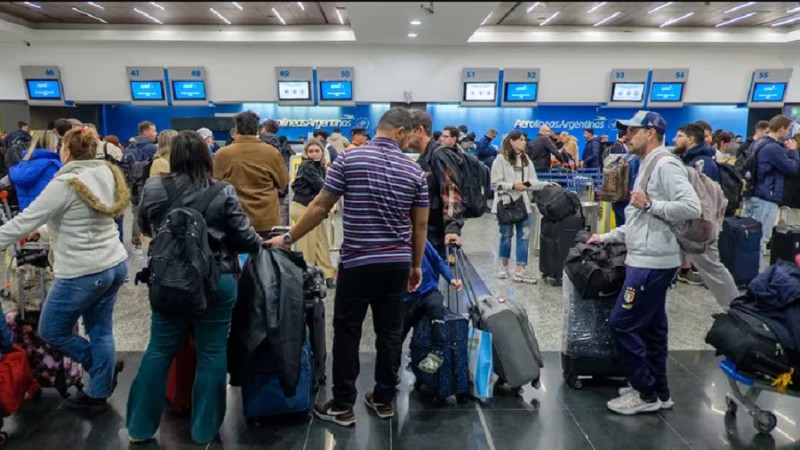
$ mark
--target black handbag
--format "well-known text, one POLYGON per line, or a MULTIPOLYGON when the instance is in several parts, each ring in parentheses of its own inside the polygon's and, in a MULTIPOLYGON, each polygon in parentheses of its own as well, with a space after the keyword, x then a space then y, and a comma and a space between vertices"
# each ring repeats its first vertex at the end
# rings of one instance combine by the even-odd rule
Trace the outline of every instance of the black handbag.
MULTIPOLYGON (((497 218, 499 223, 503 225, 509 225, 521 223, 528 218, 528 213, 525 202, 526 195, 521 195, 518 199, 505 203, 501 200, 503 196, 511 198, 511 194, 505 193, 497 197, 497 218)), ((524 184, 524 166, 523 169, 522 178, 524 184)), ((505 176, 505 170, 503 165, 503 171, 505 176)))

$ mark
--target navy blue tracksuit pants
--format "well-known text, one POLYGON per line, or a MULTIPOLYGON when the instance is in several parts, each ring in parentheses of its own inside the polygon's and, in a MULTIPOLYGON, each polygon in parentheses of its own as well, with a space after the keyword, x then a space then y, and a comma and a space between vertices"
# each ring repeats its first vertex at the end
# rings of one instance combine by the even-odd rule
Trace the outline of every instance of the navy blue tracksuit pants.
POLYGON ((669 389, 667 379, 668 322, 666 308, 666 294, 678 269, 646 269, 627 266, 623 287, 609 321, 616 340, 621 367, 632 387, 641 393, 644 398, 652 398, 656 393, 659 398, 665 399, 669 397, 669 389))

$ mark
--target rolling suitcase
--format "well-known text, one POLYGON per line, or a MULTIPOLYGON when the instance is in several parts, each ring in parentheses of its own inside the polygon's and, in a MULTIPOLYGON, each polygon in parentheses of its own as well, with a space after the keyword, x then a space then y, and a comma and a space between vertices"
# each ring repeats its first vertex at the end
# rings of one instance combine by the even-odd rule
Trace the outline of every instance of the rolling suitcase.
POLYGON ((617 355, 616 344, 608 320, 617 300, 617 296, 594 299, 583 299, 569 277, 564 277, 562 286, 563 294, 563 323, 561 359, 564 378, 569 386, 578 389, 582 387, 581 376, 600 377, 624 377, 617 355))
POLYGON ((328 293, 323 272, 319 267, 309 265, 304 274, 304 282, 305 316, 314 362, 314 373, 316 377, 313 384, 313 392, 317 392, 320 385, 325 385, 327 379, 326 374, 326 363, 327 355, 325 325, 325 308, 324 299, 328 293))
MULTIPOLYGON (((538 388, 543 361, 538 342, 532 325, 524 308, 513 301, 486 295, 475 298, 474 294, 469 300, 470 315, 474 327, 492 334, 493 365, 500 382, 512 388, 520 388, 527 384, 538 388)), ((460 273, 467 273, 463 257, 456 257, 456 264, 461 264, 460 273)), ((474 292, 468 277, 463 281, 468 292, 474 292)), ((461 256, 460 249, 457 254, 461 256)))
MULTIPOLYGON (((26 351, 20 345, 14 344, 12 351, 3 355, 0 361, 0 429, 2 429, 3 419, 15 413, 21 406, 27 396, 34 397, 39 391, 38 384, 33 380, 26 351)), ((8 435, 0 431, 0 448, 7 443, 8 435)))
POLYGON ((796 255, 800 254, 800 226, 794 225, 787 225, 779 225, 773 228, 772 239, 772 243, 770 251, 770 265, 774 265, 778 259, 784 260, 793 263, 796 255))
POLYGON ((166 399, 170 410, 179 415, 186 415, 191 413, 192 403, 192 394, 197 364, 197 358, 194 337, 189 335, 186 341, 176 354, 169 369, 167 382, 166 399))
MULTIPOLYGON (((469 374, 468 335, 469 329, 467 317, 450 312, 449 289, 448 290, 448 303, 444 315, 444 345, 443 352, 444 360, 439 370, 434 374, 429 374, 419 370, 418 365, 427 355, 430 349, 432 328, 429 320, 424 319, 415 324, 410 346, 411 366, 416 379, 415 384, 415 389, 430 393, 438 398, 445 398, 455 395, 458 399, 469 392, 469 374)), ((459 270, 457 265, 454 277, 462 279, 466 278, 464 273, 459 270)), ((456 311, 460 302, 456 299, 456 311)))
POLYGON ((583 217, 578 215, 571 215, 558 222, 553 222, 543 219, 541 223, 540 240, 539 267, 543 277, 555 280, 556 284, 560 284, 563 273, 563 267, 569 251, 573 245, 578 232, 585 229, 585 222, 583 217))
POLYGON ((314 365, 310 342, 307 339, 302 347, 300 357, 301 361, 299 378, 294 396, 290 397, 285 396, 278 377, 276 367, 268 352, 261 350, 254 355, 248 367, 248 372, 242 385, 242 398, 244 414, 248 424, 256 423, 259 418, 306 413, 310 411, 313 405, 313 393, 314 365))
POLYGON ((757 275, 759 270, 760 254, 760 242, 762 238, 762 227, 760 222, 752 218, 732 216, 724 218, 719 240, 719 250, 720 260, 733 277, 737 286, 747 286, 757 275))

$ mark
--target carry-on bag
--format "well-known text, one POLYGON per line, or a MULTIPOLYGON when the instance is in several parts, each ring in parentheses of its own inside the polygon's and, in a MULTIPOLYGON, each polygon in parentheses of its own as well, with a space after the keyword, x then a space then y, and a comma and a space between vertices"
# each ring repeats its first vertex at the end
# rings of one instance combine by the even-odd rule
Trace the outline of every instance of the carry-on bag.
POLYGON ((585 231, 581 231, 576 238, 575 245, 569 250, 564 269, 566 274, 582 298, 616 297, 623 285, 626 273, 625 260, 627 253, 624 243, 596 243, 590 244, 586 243, 591 234, 585 231))
POLYGON ((552 222, 558 222, 569 216, 575 215, 581 209, 581 203, 578 195, 574 192, 569 191, 560 186, 548 186, 536 193, 535 200, 538 208, 544 218, 552 222))
POLYGON ((248 372, 242 385, 242 396, 244 415, 249 425, 256 422, 259 418, 307 413, 311 410, 313 403, 313 393, 314 365, 310 342, 306 340, 301 350, 300 357, 300 373, 294 396, 290 397, 285 396, 277 374, 277 368, 269 353, 261 348, 254 354, 248 367, 248 372))
POLYGON ((194 337, 190 334, 175 356, 171 364, 168 374, 166 396, 167 403, 171 411, 177 414, 182 415, 190 414, 192 406, 192 395, 197 363, 197 357, 194 337))
POLYGON ((746 286, 758 275, 760 258, 760 243, 763 234, 761 223, 753 218, 732 216, 724 218, 718 244, 720 260, 733 277, 737 286, 746 286))
POLYGON ((327 357, 325 319, 325 308, 324 299, 327 294, 327 290, 322 270, 315 266, 308 266, 304 279, 304 296, 306 303, 305 317, 308 330, 310 343, 314 361, 314 370, 315 378, 313 384, 313 392, 317 392, 320 385, 326 385, 326 361, 327 357))
MULTIPOLYGON (((32 398, 39 395, 40 389, 37 383, 33 380, 28 362, 27 352, 20 346, 14 343, 11 351, 2 355, 0 362, 0 430, 3 426, 3 419, 13 414, 20 408, 27 397, 32 398)), ((0 444, 2 448, 8 441, 9 437, 7 433, 0 431, 0 444)))
POLYGON ((583 298, 568 276, 565 276, 562 284, 563 298, 563 322, 561 359, 563 375, 568 385, 579 390, 583 385, 580 377, 620 377, 624 376, 619 363, 615 341, 608 320, 617 300, 616 296, 590 299, 583 298))
POLYGON ((573 215, 556 222, 543 218, 541 223, 540 234, 539 268, 543 277, 555 280, 556 284, 560 283, 563 272, 564 264, 570 249, 574 244, 578 232, 585 229, 585 221, 583 217, 578 215, 573 215))
MULTIPOLYGON (((418 365, 428 354, 430 350, 432 329, 429 318, 425 317, 414 325, 414 329, 410 345, 411 367, 416 379, 414 388, 441 398, 445 398, 453 396, 461 397, 469 392, 469 356, 467 347, 469 328, 468 320, 465 316, 451 312, 450 291, 448 287, 448 304, 445 308, 444 317, 444 333, 443 362, 439 370, 433 374, 426 373, 419 369, 418 365)), ((454 278, 463 279, 466 286, 466 274, 459 270, 457 266, 454 274, 454 278)), ((456 295, 456 312, 458 312, 460 301, 456 295)), ((459 258, 452 252, 452 246, 448 250, 455 258, 459 258)))
POLYGON ((774 265, 778 259, 794 263, 795 256, 800 254, 800 225, 778 225, 773 228, 771 249, 770 250, 770 265, 774 265))

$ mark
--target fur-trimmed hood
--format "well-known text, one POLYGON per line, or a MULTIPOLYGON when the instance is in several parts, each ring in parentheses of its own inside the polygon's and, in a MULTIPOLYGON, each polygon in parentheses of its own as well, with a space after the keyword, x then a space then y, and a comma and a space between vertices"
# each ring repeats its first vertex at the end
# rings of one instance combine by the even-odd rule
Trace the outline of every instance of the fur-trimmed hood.
POLYGON ((70 161, 56 174, 56 178, 65 179, 68 184, 73 187, 77 196, 81 199, 91 208, 104 215, 112 217, 119 217, 123 215, 126 207, 130 200, 130 193, 120 169, 102 160, 70 161))

